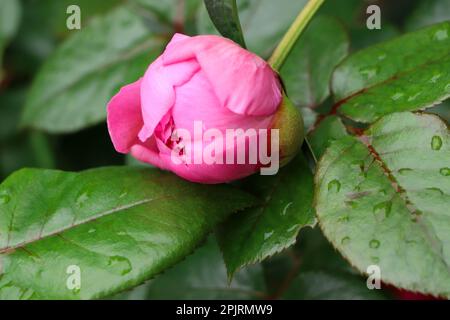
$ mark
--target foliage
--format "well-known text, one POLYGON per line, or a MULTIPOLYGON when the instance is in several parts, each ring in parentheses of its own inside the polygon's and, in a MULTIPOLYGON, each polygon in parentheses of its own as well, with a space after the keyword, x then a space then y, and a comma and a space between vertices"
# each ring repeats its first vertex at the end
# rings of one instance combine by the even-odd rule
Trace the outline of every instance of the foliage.
POLYGON ((176 31, 191 35, 220 33, 267 60, 307 0, 186 0, 66 1, 0 0, 0 257, 0 299, 88 299, 113 297, 117 299, 382 299, 391 297, 386 290, 368 291, 364 275, 371 264, 381 267, 383 284, 446 298, 450 296, 449 204, 450 200, 450 136, 448 126, 450 115, 450 13, 447 0, 418 0, 399 10, 394 1, 381 1, 382 30, 366 29, 366 4, 358 0, 326 1, 297 42, 279 72, 287 94, 305 117, 308 141, 317 164, 301 153, 275 176, 254 176, 230 185, 208 186, 189 183, 169 174, 114 153, 105 125, 106 103, 120 87, 139 78, 176 31), (78 4, 82 11, 82 30, 68 30, 65 25, 67 5, 78 4), (67 289, 67 267, 77 264, 82 270, 81 288, 67 289))

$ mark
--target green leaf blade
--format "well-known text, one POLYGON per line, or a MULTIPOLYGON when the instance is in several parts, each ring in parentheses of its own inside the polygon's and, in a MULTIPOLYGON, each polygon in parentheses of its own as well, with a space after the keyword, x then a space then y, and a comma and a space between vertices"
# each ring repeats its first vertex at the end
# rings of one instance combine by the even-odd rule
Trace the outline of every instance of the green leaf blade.
POLYGON ((307 162, 300 154, 275 176, 254 176, 248 182, 247 187, 265 202, 261 206, 249 209, 232 216, 220 229, 219 236, 219 243, 223 252, 229 276, 232 277, 236 271, 244 266, 258 262, 279 252, 295 243, 296 238, 301 228, 312 225, 314 221, 314 214, 311 207, 313 194, 312 187, 312 177, 307 162))
POLYGON ((332 90, 337 100, 342 114, 354 120, 364 122, 372 122, 381 116, 393 112, 418 110, 433 106, 448 97, 450 93, 449 76, 442 70, 447 70, 449 66, 450 38, 450 22, 443 22, 415 32, 409 33, 397 38, 362 50, 345 59, 335 70, 332 80, 332 90))
POLYGON ((207 187, 188 183, 170 174, 158 171, 124 167, 88 170, 80 173, 69 173, 57 171, 23 169, 10 177, 0 186, 0 194, 3 202, 0 209, 1 229, 1 254, 0 297, 16 299, 11 293, 29 294, 35 299, 89 299, 103 297, 137 285, 161 272, 192 252, 211 230, 230 213, 251 205, 253 200, 248 195, 225 186, 207 187), (81 290, 69 290, 66 285, 67 268, 72 265, 79 266, 81 273, 81 290))
POLYGON ((232 40, 240 45, 244 48, 246 48, 244 37, 242 31, 237 8, 236 0, 204 0, 205 5, 207 9, 209 16, 219 32, 224 36, 232 40))
POLYGON ((450 157, 450 136, 447 126, 436 116, 426 114, 396 113, 385 117, 377 122, 358 138, 348 136, 332 143, 318 165, 318 170, 315 180, 317 188, 315 206, 320 226, 326 236, 348 261, 364 274, 369 266, 374 264, 380 266, 383 281, 408 290, 432 294, 438 296, 449 296, 450 286, 448 231, 450 217, 446 208, 450 199, 450 184, 446 175, 450 157))

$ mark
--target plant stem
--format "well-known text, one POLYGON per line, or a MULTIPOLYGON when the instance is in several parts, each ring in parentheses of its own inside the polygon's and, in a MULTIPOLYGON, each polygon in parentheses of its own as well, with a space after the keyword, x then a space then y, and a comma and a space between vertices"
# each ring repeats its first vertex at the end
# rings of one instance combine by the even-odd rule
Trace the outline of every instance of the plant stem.
POLYGON ((296 42, 316 12, 318 10, 325 0, 309 0, 309 1, 299 14, 273 53, 271 57, 268 61, 274 70, 279 71, 296 42))

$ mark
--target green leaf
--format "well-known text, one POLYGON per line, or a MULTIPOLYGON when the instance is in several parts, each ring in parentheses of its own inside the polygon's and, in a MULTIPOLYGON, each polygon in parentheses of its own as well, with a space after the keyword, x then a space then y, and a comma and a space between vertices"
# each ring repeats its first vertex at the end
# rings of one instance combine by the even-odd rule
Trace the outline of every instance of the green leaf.
POLYGON ((302 155, 299 155, 276 175, 272 176, 264 176, 256 175, 247 180, 245 186, 248 191, 252 192, 264 201, 260 206, 246 210, 230 217, 220 230, 219 235, 219 241, 230 278, 241 267, 258 262, 294 244, 298 233, 301 228, 314 223, 314 214, 311 206, 313 194, 312 177, 307 164, 302 155))
POLYGON ((314 152, 316 158, 318 159, 322 156, 325 151, 329 146, 331 142, 348 135, 347 131, 340 118, 334 115, 326 117, 322 119, 314 130, 308 134, 308 140, 314 152))
POLYGON ((137 80, 160 51, 164 43, 146 25, 142 17, 127 7, 120 7, 109 14, 93 20, 89 26, 76 33, 66 41, 62 45, 47 61, 37 76, 33 83, 25 108, 22 121, 23 125, 30 126, 52 132, 69 132, 78 130, 102 121, 106 116, 106 104, 113 94, 124 84, 137 80))
MULTIPOLYGON (((237 3, 240 20, 243 32, 245 36, 247 47, 250 51, 254 52, 265 58, 269 56, 291 24, 297 15, 307 2, 306 0, 280 0, 276 1, 270 0, 239 0, 237 3)), ((199 34, 212 34, 217 33, 216 29, 210 19, 207 10, 202 6, 198 12, 197 27, 199 34)))
POLYGON ((330 94, 329 84, 332 72, 337 64, 347 55, 349 46, 349 40, 343 26, 334 18, 319 16, 311 22, 301 39, 295 45, 283 66, 280 72, 290 98, 297 106, 314 108, 323 102, 330 94))
POLYGON ((406 20, 406 30, 413 30, 430 25, 441 22, 450 20, 450 1, 434 0, 428 0, 424 1, 422 0, 410 17, 406 20))
POLYGON ((450 70, 450 22, 444 22, 416 32, 410 33, 390 41, 379 44, 360 51, 347 58, 338 66, 333 75, 332 84, 333 91, 337 99, 340 113, 354 120, 364 122, 371 122, 384 115, 394 112, 424 109, 440 102, 450 95, 450 74, 444 70, 450 70))
POLYGON ((240 25, 238 10, 236 4, 236 0, 204 0, 205 5, 207 9, 209 15, 212 21, 217 29, 223 36, 228 38, 232 40, 240 45, 244 48, 246 47, 244 37, 242 33, 241 24, 240 25))
POLYGON ((446 125, 437 116, 428 114, 397 113, 383 117, 358 137, 345 137, 332 143, 318 164, 318 169, 315 179, 316 186, 315 207, 320 226, 326 236, 347 260, 361 272, 366 272, 367 266, 375 264, 380 266, 382 281, 408 290, 445 296, 450 296, 450 241, 449 237, 450 219, 448 208, 450 197, 450 134, 446 125))
POLYGON ((191 253, 213 228, 230 213, 253 204, 253 197, 227 186, 208 186, 189 183, 165 172, 127 167, 107 167, 76 173, 48 170, 24 169, 13 174, 0 185, 0 262, 2 273, 0 277, 0 299, 30 298, 35 299, 87 299, 104 297, 135 286, 163 271, 191 253), (66 283, 70 274, 66 274, 69 266, 78 266, 81 273, 81 288, 67 288, 66 283))
POLYGON ((210 237, 207 243, 182 262, 150 282, 116 298, 125 299, 234 299, 253 299, 257 298, 261 299, 266 296, 266 288, 261 265, 250 266, 237 273, 231 283, 228 282, 226 270, 219 248, 214 237, 210 237))

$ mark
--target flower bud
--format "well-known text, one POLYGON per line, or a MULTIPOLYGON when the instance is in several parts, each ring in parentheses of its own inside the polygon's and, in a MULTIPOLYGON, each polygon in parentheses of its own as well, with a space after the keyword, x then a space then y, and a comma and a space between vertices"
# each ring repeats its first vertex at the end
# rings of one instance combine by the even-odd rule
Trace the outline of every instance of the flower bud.
POLYGON ((151 64, 141 79, 124 87, 108 103, 108 129, 115 148, 118 152, 129 153, 139 160, 172 172, 188 180, 203 183, 219 183, 232 181, 266 169, 267 174, 274 174, 278 170, 280 154, 283 163, 291 159, 298 149, 303 138, 303 124, 299 112, 282 93, 282 89, 277 75, 264 60, 227 39, 217 36, 200 36, 192 37, 176 34, 160 57, 151 64))

